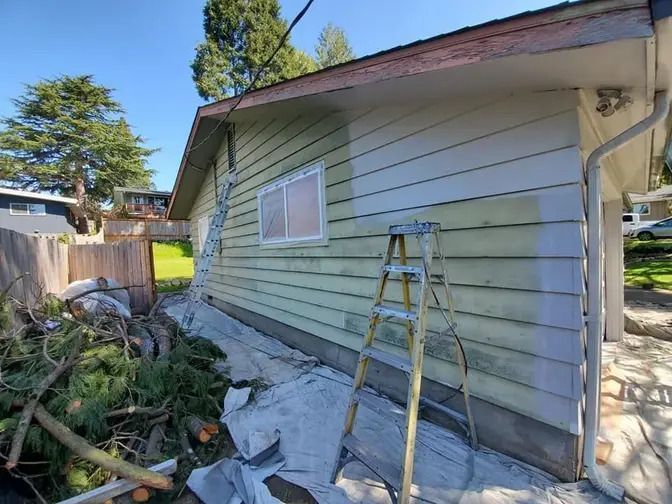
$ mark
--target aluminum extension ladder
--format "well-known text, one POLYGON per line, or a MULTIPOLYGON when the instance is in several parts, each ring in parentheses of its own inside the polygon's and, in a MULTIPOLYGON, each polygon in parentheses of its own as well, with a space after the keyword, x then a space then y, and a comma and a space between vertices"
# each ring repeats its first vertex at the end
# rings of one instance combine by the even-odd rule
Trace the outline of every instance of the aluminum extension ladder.
POLYGON ((232 188, 238 179, 235 171, 230 171, 227 176, 222 186, 222 190, 217 201, 215 212, 212 218, 205 241, 197 263, 194 277, 187 292, 188 302, 182 321, 182 327, 188 329, 193 321, 194 316, 196 309, 201 301, 203 291, 212 263, 213 258, 218 247, 221 235, 228 212, 229 208, 228 202, 232 188))
POLYGON ((417 422, 420 406, 434 408, 449 415, 461 425, 471 442, 472 448, 477 449, 478 443, 469 401, 466 361, 461 344, 456 332, 451 297, 439 241, 440 224, 426 222, 406 225, 390 226, 389 231, 389 243, 380 272, 368 326, 360 354, 345 423, 332 472, 332 484, 337 482, 345 465, 353 460, 358 460, 379 476, 383 481, 394 503, 409 504, 413 470, 417 422), (405 438, 400 471, 397 465, 375 455, 363 440, 354 436, 353 431, 358 408, 361 403, 375 407, 371 394, 364 389, 368 365, 372 360, 376 360, 406 373, 409 379, 405 420, 405 438), (431 268, 434 240, 441 258, 442 278, 448 303, 450 315, 441 310, 445 320, 456 341, 456 352, 462 380, 461 388, 464 395, 466 416, 420 395, 428 304, 430 292, 438 306, 439 300, 431 284, 431 268), (374 346, 377 324, 386 318, 403 321, 406 327, 409 357, 402 357, 380 349, 374 346), (385 288, 391 273, 400 275, 404 309, 383 305, 385 288), (420 266, 409 265, 407 261, 406 235, 415 235, 419 243, 422 261, 420 266), (410 283, 411 279, 419 281, 418 297, 413 311, 410 295, 410 283), (399 263, 393 265, 392 260, 398 245, 399 263))

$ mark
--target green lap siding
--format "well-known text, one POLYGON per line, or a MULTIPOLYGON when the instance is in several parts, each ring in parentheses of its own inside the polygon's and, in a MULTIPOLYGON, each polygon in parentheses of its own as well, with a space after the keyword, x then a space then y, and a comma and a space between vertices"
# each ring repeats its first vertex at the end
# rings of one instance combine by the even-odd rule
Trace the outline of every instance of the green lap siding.
MULTIPOLYGON (((388 225, 417 221, 436 220, 442 224, 441 243, 453 287, 457 319, 471 369, 470 386, 474 396, 576 434, 580 434, 580 404, 583 393, 582 368, 584 357, 582 334, 584 237, 581 229, 584 218, 582 158, 578 148, 577 94, 571 91, 464 100, 459 102, 268 116, 236 125, 239 181, 232 191, 230 214, 222 234, 222 251, 214 259, 207 291, 213 297, 353 349, 360 347, 381 258, 385 250, 388 225), (256 191, 299 168, 324 160, 328 242, 327 246, 260 247, 256 191)), ((425 375, 439 383, 458 384, 454 342, 444 335, 441 315, 435 308, 430 309, 425 375)), ((198 218, 212 213, 215 199, 214 176, 211 168, 191 210, 192 229, 198 230, 198 218)), ((403 353, 403 326, 385 323, 379 337, 384 345, 403 353)), ((219 183, 227 169, 227 149, 223 144, 216 158, 219 183)), ((388 303, 401 303, 398 281, 388 285, 388 303)), ((418 263, 418 251, 412 239, 409 248, 410 261, 418 263)))

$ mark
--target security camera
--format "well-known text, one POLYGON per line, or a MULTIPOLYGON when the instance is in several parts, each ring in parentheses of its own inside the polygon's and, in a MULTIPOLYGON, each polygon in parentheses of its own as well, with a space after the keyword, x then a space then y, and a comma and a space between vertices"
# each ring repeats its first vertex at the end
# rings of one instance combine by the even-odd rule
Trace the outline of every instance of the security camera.
POLYGON ((607 117, 613 115, 615 111, 610 98, 606 97, 603 97, 598 100, 597 104, 596 109, 603 117, 607 117))
POLYGON ((603 117, 608 117, 614 114, 618 110, 625 110, 634 102, 630 96, 623 94, 622 90, 616 89, 601 89, 597 91, 598 99, 599 97, 596 107, 596 111, 600 113, 603 117))

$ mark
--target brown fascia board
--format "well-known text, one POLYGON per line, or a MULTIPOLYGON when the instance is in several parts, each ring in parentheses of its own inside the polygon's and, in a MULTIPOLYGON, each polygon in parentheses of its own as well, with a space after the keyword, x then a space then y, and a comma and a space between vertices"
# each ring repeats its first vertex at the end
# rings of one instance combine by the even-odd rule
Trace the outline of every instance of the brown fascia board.
MULTIPOLYGON (((631 38, 651 37, 652 29, 651 14, 647 0, 599 0, 590 2, 567 3, 460 30, 389 50, 249 92, 235 109, 243 109, 402 77, 458 67, 504 57, 525 54, 536 54, 631 38)), ((227 113, 239 97, 234 97, 200 107, 197 112, 185 151, 189 151, 201 118, 227 113)), ((183 156, 167 214, 172 211, 173 201, 182 179, 186 160, 183 156)))

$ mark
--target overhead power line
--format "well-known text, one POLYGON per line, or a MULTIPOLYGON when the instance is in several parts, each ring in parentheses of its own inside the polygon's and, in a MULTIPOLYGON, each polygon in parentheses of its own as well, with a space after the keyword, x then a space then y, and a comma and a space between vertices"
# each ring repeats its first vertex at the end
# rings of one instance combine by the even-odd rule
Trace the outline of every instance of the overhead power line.
POLYGON ((249 84, 238 97, 233 106, 229 109, 224 118, 220 120, 210 133, 202 140, 197 144, 185 152, 185 157, 199 148, 211 138, 228 119, 231 114, 239 105, 247 93, 252 90, 263 72, 272 61, 284 44, 295 26, 307 12, 314 0, 309 0, 292 21, 280 40, 276 48, 258 70, 249 84))

